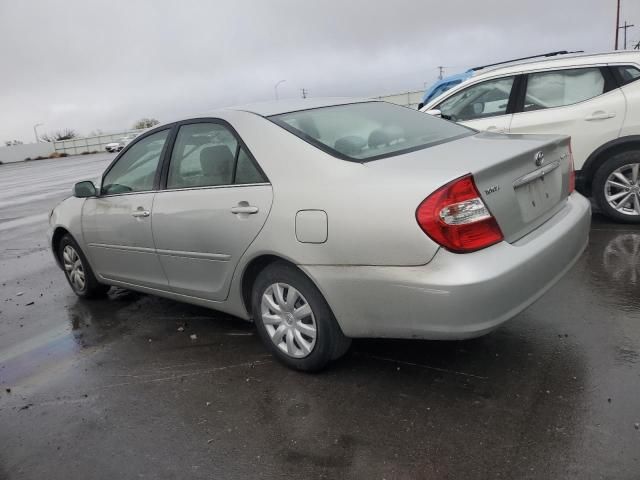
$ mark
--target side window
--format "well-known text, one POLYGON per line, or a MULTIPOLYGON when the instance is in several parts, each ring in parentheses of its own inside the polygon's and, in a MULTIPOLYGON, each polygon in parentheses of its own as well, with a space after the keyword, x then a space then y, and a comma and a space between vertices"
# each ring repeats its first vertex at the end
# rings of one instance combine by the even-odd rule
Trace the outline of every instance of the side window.
POLYGON ((167 185, 168 189, 228 185, 235 183, 254 183, 264 181, 252 161, 241 146, 232 132, 223 125, 215 123, 195 123, 181 126, 177 136, 171 157, 167 185))
POLYGON ((640 79, 640 69, 635 66, 618 66, 613 68, 617 70, 622 81, 622 86, 627 84, 640 79))
POLYGON ((242 184, 261 183, 265 181, 263 176, 243 148, 240 148, 237 161, 235 184, 242 184))
POLYGON ((134 192, 148 191, 153 189, 156 172, 160 159, 162 151, 168 136, 169 130, 163 130, 142 139, 137 142, 119 158, 116 164, 108 171, 103 180, 101 190, 102 194, 116 194, 134 192))
POLYGON ((524 104, 524 111, 531 111, 575 104, 603 94, 605 90, 605 81, 600 68, 582 68, 557 71, 535 73, 528 75, 526 94, 524 104))
POLYGON ((455 121, 463 121, 472 120, 502 115, 506 114, 512 87, 514 82, 514 77, 508 77, 486 81, 473 85, 451 96, 434 108, 441 110, 443 118, 455 121))

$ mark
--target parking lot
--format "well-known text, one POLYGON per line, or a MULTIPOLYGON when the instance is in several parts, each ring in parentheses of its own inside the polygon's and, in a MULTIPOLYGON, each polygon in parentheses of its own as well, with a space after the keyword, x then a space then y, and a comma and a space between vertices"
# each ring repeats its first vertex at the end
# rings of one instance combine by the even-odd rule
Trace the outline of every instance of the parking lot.
POLYGON ((587 252, 565 278, 538 302, 494 333, 475 340, 453 342, 357 340, 348 356, 320 375, 299 374, 276 363, 261 345, 252 325, 217 312, 115 288, 105 300, 81 301, 73 294, 51 256, 45 237, 48 211, 69 192, 74 181, 96 177, 114 156, 98 155, 0 165, 0 478, 48 479, 85 478, 366 478, 377 479, 596 478, 637 479, 640 466, 640 227, 611 223, 595 214, 587 252))

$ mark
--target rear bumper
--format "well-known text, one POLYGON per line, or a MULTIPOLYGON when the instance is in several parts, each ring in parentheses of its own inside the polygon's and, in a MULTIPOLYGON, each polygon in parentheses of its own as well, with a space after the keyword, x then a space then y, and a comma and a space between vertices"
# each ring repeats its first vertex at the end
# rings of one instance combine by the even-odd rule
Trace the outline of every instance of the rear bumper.
POLYGON ((590 225, 590 203, 579 194, 572 194, 563 209, 544 224, 514 244, 504 242, 471 254, 456 254, 440 249, 431 262, 424 266, 408 267, 346 266, 300 266, 316 283, 329 303, 345 335, 352 337, 376 337, 442 339, 462 339, 483 335, 516 315, 540 297, 566 273, 580 256, 587 244, 590 225))

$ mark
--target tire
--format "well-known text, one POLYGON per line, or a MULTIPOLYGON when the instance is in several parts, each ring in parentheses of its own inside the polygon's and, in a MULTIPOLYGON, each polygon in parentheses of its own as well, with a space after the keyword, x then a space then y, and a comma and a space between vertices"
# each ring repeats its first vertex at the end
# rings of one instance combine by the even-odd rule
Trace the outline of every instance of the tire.
POLYGON ((594 177, 592 188, 593 196, 603 213, 612 219, 619 222, 636 224, 640 223, 640 150, 629 150, 612 156, 598 169, 594 177), (621 178, 625 176, 627 185, 621 178))
POLYGON ((71 235, 66 234, 61 238, 58 254, 66 279, 76 295, 82 298, 91 299, 105 296, 110 288, 110 286, 99 283, 96 278, 84 254, 71 235))
POLYGON ((259 273, 254 284, 252 294, 252 311, 258 333, 264 344, 277 359, 288 367, 301 371, 312 372, 320 371, 331 361, 339 358, 347 352, 352 340, 344 336, 325 299, 310 279, 294 266, 283 262, 276 262, 269 265, 259 273))

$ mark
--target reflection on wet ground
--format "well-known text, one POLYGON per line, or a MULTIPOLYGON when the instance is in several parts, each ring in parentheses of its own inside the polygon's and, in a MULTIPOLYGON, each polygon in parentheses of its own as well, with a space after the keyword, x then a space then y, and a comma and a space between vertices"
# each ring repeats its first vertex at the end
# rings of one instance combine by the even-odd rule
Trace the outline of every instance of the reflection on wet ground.
POLYGON ((30 233, 8 247, 35 250, 17 255, 6 249, 0 259, 0 454, 0 478, 378 478, 423 479, 550 478, 637 478, 640 467, 640 369, 640 320, 637 267, 639 227, 613 224, 595 216, 589 248, 572 271, 542 299, 504 327, 482 338, 460 342, 357 340, 348 356, 322 375, 295 373, 274 362, 261 345, 251 325, 220 313, 114 288, 107 299, 90 302, 75 299, 46 251, 35 247, 40 238, 30 233))
POLYGON ((603 262, 604 270, 614 282, 618 283, 629 284, 633 286, 638 285, 640 265, 640 233, 623 233, 612 238, 608 243, 603 252, 603 262))

